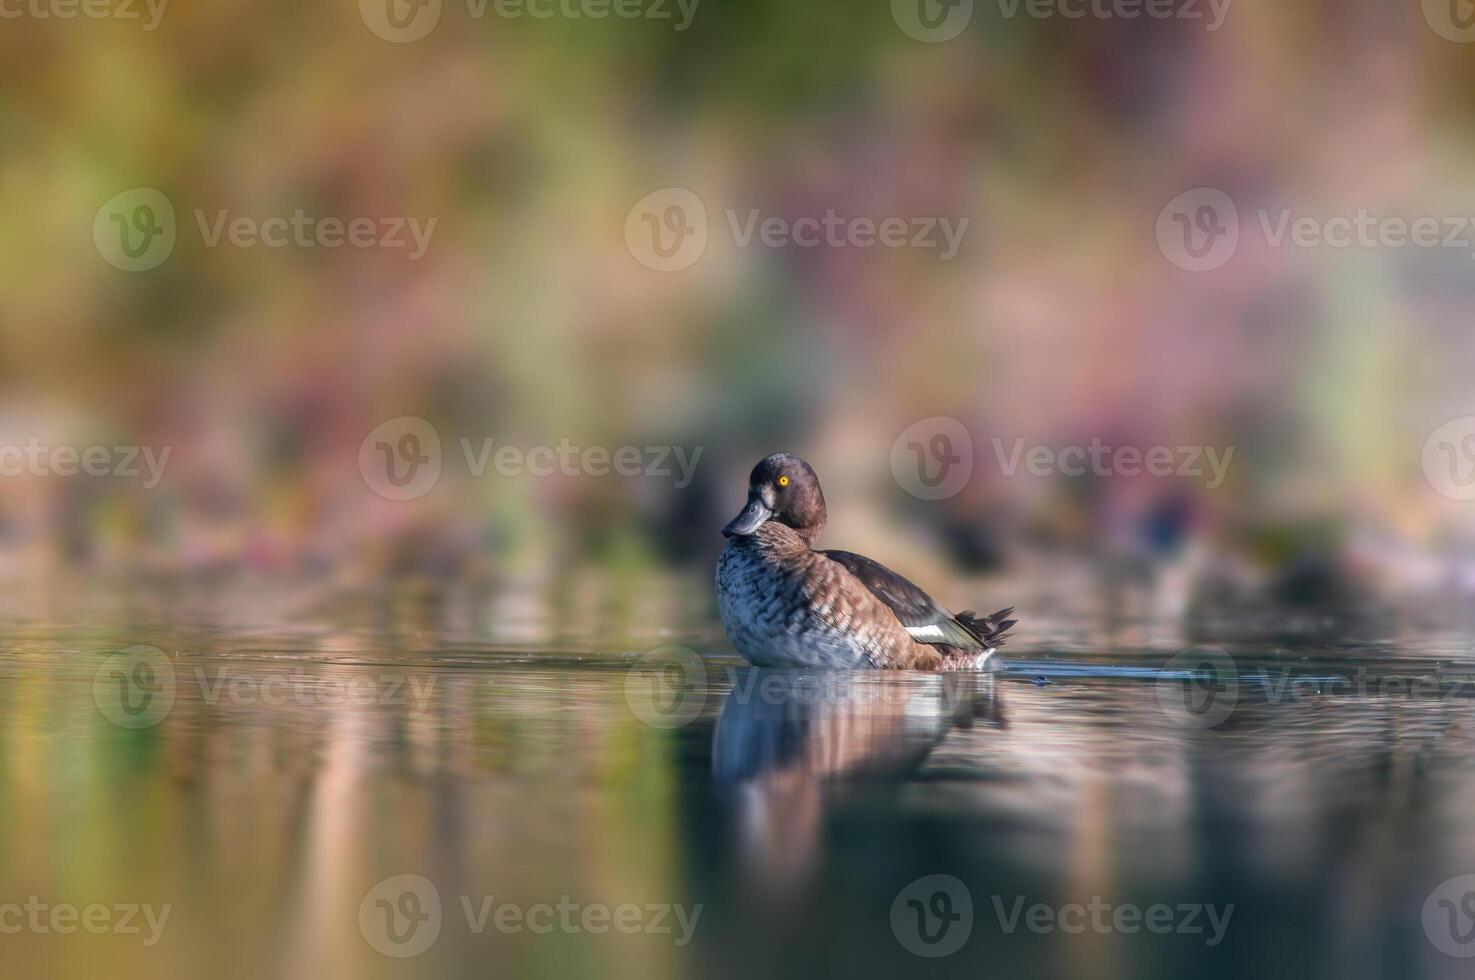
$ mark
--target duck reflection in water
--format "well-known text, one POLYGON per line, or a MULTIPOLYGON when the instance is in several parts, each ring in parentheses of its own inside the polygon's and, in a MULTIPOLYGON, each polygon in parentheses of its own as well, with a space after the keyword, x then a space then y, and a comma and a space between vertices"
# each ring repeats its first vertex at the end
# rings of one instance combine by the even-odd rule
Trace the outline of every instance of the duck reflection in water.
POLYGON ((952 674, 804 671, 756 668, 737 674, 715 727, 712 754, 713 777, 733 808, 743 864, 771 884, 799 884, 813 868, 828 806, 862 789, 898 792, 951 732, 981 724, 999 729, 1008 726, 993 674, 952 674))

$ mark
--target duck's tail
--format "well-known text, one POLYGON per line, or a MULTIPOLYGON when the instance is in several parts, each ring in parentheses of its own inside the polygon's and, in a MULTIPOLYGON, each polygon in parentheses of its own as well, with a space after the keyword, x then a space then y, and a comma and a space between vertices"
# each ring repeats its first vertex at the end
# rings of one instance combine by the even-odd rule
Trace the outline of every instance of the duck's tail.
POLYGON ((987 648, 1001 647, 1008 636, 1008 631, 1016 624, 1018 620, 1006 618, 1013 612, 1014 607, 1010 607, 980 618, 970 609, 956 615, 956 620, 962 625, 987 648))

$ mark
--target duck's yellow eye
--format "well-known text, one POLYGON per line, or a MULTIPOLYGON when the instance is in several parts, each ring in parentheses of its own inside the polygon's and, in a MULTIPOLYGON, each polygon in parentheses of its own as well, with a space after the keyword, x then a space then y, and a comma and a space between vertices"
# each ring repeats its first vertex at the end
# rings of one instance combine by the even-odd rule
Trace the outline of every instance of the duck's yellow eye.
POLYGON ((779 487, 785 487, 789 485, 790 481, 788 476, 785 475, 778 478, 777 482, 779 487))

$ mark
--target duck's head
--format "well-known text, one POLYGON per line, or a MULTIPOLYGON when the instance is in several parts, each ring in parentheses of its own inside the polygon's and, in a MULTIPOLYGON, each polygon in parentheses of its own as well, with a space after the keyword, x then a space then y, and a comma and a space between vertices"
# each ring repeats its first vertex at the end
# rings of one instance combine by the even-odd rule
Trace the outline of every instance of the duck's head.
POLYGON ((725 526, 722 533, 726 537, 751 535, 767 522, 772 521, 785 525, 797 531, 813 546, 826 522, 826 506, 817 476, 808 463, 797 455, 782 452, 770 455, 757 464, 750 475, 746 505, 740 514, 725 526))

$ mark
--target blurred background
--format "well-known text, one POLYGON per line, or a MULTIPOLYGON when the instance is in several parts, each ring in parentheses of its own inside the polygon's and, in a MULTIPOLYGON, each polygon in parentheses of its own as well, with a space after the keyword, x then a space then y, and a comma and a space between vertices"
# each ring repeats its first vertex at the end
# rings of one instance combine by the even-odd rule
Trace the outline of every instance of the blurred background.
MULTIPOLYGON (((1316 590, 1349 584, 1418 592, 1475 588, 1469 503, 1442 493, 1425 474, 1426 442, 1443 423, 1468 413, 1472 229, 1461 247, 1307 246, 1269 239, 1283 217, 1337 218, 1469 220, 1470 48, 1440 35, 1438 3, 1187 4, 1165 16, 1068 18, 1076 8, 1003 4, 706 2, 604 17, 457 3, 173 5, 62 19, 34 0, 0 30, 0 438, 7 446, 144 447, 170 454, 158 478, 64 476, 29 465, 3 479, 0 566, 18 575, 74 570, 190 576, 239 572, 364 580, 389 575, 551 577, 579 565, 627 571, 709 566, 751 463, 780 447, 804 453, 819 470, 832 505, 830 544, 880 551, 903 568, 1037 573, 1039 561, 1155 563, 1195 555, 1181 577, 1316 590), (499 446, 680 446, 700 454, 693 478, 472 474, 460 440, 499 446), (1039 474, 999 465, 1020 440, 1032 447, 1211 447, 1234 455, 1217 486, 1207 477, 1039 474), (404 416, 428 421, 443 443, 441 479, 409 501, 375 493, 356 462, 375 427, 404 416), (963 229, 955 247, 806 245, 742 233, 753 215, 794 225, 833 213, 848 221, 939 218, 963 229), (914 422, 955 419, 973 441, 971 478, 938 502, 910 495, 890 464, 893 443, 914 422), (1238 245, 1207 270, 1182 269, 1160 235, 1171 201, 1208 187, 1237 208, 1238 245), (668 271, 640 247, 642 200, 672 187, 705 206, 706 240, 668 271), (133 272, 113 238, 135 233, 139 193, 158 192, 171 230, 133 272), (332 246, 325 220, 374 222, 365 244, 332 246), (307 230, 261 242, 297 214, 307 230)), ((1461 437, 1440 440, 1459 474, 1475 468, 1461 437)))
POLYGON ((1468 702, 1475 567, 1475 184, 1475 25, 1465 0, 1091 0, 486 0, 187 3, 182 0, 0 0, 0 821, 0 901, 172 903, 175 924, 156 948, 123 936, 0 935, 7 961, 29 975, 525 976, 894 973, 924 967, 888 915, 909 882, 947 872, 971 888, 978 928, 945 973, 1098 976, 1464 976, 1419 913, 1442 879, 1475 869, 1475 747, 1468 702), (785 448, 818 470, 831 508, 824 544, 874 555, 959 609, 1019 608, 1005 673, 958 693, 903 675, 884 711, 835 700, 754 707, 715 615, 711 567, 756 460, 785 448), (698 938, 474 935, 453 921, 459 895, 706 903, 698 938), (1197 937, 1003 935, 989 896, 1046 901, 1233 902, 1239 910, 1224 945, 1209 953, 1197 937), (383 955, 356 912, 377 884, 407 873, 434 881, 448 909, 444 939, 422 958, 383 955), (1163 707, 1166 655, 1197 643, 1228 648, 1242 700, 1223 729, 1185 725, 1163 707), (665 694, 700 701, 688 725, 662 726, 632 710, 630 685, 651 679, 641 652, 681 643, 703 666, 665 694), (253 691, 303 676, 312 684, 423 682, 424 697, 360 703, 336 693, 266 704, 253 691), (170 676, 171 706, 143 727, 108 714, 109 684, 170 676), (1253 670, 1311 678, 1294 704, 1251 683, 1253 670), (1368 670, 1394 687, 1327 693, 1368 670), (1428 702, 1403 696, 1425 674, 1445 683, 1428 702))

